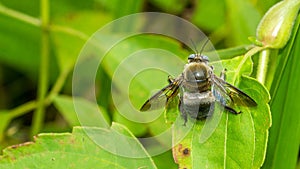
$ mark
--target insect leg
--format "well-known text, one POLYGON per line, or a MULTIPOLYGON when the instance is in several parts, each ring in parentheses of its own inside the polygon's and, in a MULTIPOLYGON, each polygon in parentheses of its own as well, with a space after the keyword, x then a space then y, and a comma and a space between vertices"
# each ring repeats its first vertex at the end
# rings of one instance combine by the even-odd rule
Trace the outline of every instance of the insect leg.
POLYGON ((168 77, 168 81, 169 83, 173 83, 175 79, 170 75, 168 77))
POLYGON ((218 104, 219 102, 221 106, 225 108, 225 110, 226 110, 234 114, 239 114, 242 112, 240 111, 238 112, 232 108, 226 105, 226 101, 221 98, 218 102, 218 104))
POLYGON ((226 77, 226 73, 227 69, 226 68, 224 69, 223 70, 220 74, 220 78, 225 81, 226 77))
POLYGON ((240 114, 241 112, 242 111, 237 112, 237 111, 233 109, 228 106, 224 106, 225 109, 230 112, 234 114, 240 114))
POLYGON ((179 106, 178 104, 181 115, 182 119, 183 117, 184 122, 183 126, 186 126, 187 120, 187 114, 184 109, 182 105, 181 100, 179 102, 179 106))

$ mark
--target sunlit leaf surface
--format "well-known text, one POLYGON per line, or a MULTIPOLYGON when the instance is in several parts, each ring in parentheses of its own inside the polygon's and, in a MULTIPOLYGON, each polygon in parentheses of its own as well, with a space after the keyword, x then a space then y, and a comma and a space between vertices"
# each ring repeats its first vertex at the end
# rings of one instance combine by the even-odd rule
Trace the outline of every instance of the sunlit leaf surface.
MULTIPOLYGON (((86 135, 86 131, 90 131, 102 133, 106 133, 107 129, 97 128, 89 128, 75 127, 72 133, 56 133, 40 134, 35 138, 35 142, 30 142, 19 145, 9 147, 4 150, 3 156, 0 156, 0 168, 3 169, 33 168, 85 168, 156 168, 153 162, 150 158, 141 158, 139 159, 123 157, 109 153, 96 144, 86 135)), ((114 123, 111 128, 112 130, 123 134, 129 137, 134 138, 132 134, 122 125, 114 123)), ((148 155, 137 140, 133 146, 135 150, 145 154, 146 157, 148 155)))

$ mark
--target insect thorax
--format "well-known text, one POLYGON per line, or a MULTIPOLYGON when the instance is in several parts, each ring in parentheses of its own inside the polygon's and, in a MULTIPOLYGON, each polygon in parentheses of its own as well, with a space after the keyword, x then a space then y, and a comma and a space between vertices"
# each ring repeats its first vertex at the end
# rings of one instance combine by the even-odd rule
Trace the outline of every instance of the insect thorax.
POLYGON ((211 86, 210 78, 210 74, 209 71, 211 71, 211 68, 204 63, 200 62, 201 63, 197 63, 193 62, 193 63, 186 64, 186 65, 183 72, 183 78, 184 76, 183 84, 182 84, 185 91, 192 92, 204 92, 210 90, 211 86))

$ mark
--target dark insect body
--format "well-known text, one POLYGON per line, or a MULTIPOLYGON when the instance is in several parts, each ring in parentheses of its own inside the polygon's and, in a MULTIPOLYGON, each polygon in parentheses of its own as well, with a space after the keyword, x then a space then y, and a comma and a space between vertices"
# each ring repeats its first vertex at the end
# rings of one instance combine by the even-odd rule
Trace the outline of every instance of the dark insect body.
POLYGON ((170 101, 179 95, 180 104, 179 105, 179 109, 183 118, 186 124, 188 115, 192 118, 197 119, 204 119, 213 114, 216 102, 218 104, 226 110, 232 113, 237 114, 242 113, 232 108, 233 105, 251 107, 257 106, 257 104, 252 98, 242 91, 234 86, 230 84, 225 81, 225 69, 218 78, 213 72, 213 67, 208 65, 208 57, 197 53, 198 54, 191 54, 188 58, 188 62, 185 66, 183 71, 178 77, 174 78, 168 77, 169 84, 154 95, 144 103, 140 110, 143 111, 147 111, 157 109, 167 105, 170 101))

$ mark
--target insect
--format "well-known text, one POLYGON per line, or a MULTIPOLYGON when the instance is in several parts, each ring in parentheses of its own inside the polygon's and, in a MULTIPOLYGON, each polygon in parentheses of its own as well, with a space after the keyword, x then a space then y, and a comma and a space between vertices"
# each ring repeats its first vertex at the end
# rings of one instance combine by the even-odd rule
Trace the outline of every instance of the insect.
POLYGON ((220 77, 216 76, 213 71, 213 67, 208 65, 209 61, 207 56, 201 54, 205 44, 204 45, 200 53, 192 54, 188 56, 188 63, 184 67, 183 71, 177 78, 168 77, 169 84, 156 93, 141 106, 140 111, 147 111, 160 108, 167 105, 170 101, 176 97, 179 97, 179 109, 184 120, 185 125, 189 116, 195 119, 204 119, 212 115, 214 111, 216 102, 227 111, 234 114, 240 114, 241 112, 232 108, 233 105, 251 107, 257 106, 257 103, 249 96, 241 90, 225 81, 225 75, 226 69, 222 70, 220 77))

